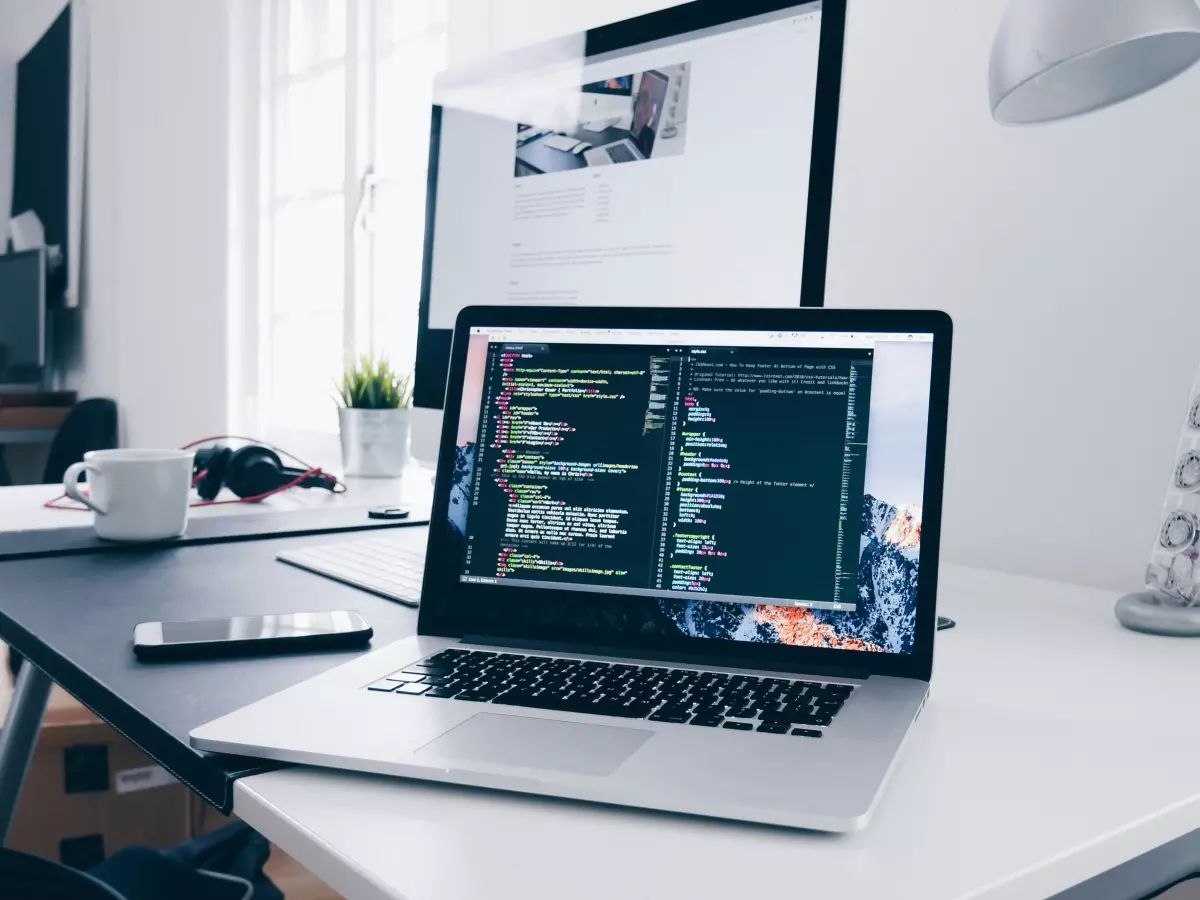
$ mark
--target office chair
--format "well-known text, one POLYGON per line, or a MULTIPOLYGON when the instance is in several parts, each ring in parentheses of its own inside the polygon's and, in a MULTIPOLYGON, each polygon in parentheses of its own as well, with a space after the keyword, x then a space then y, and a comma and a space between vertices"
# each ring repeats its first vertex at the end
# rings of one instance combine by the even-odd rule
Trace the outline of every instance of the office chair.
POLYGON ((13 850, 0 849, 0 897, 24 900, 242 900, 284 900, 283 894, 262 870, 271 852, 267 839, 242 822, 236 822, 163 852, 145 847, 127 847, 85 872, 13 850))
POLYGON ((87 874, 55 862, 0 847, 0 897, 20 898, 24 900, 126 900, 123 896, 109 886, 87 874))
POLYGON ((46 484, 61 483, 67 467, 82 460, 85 453, 94 450, 116 448, 118 440, 118 420, 116 404, 112 400, 100 398, 92 398, 75 405, 59 428, 51 445, 42 482, 46 484))

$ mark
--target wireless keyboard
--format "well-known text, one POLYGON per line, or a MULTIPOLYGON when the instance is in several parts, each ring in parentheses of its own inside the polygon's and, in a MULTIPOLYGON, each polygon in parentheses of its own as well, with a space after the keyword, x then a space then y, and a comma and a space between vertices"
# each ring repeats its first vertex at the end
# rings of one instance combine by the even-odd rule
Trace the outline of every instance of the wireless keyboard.
POLYGON ((276 556, 279 561, 380 595, 406 605, 415 606, 419 603, 425 558, 424 545, 417 549, 397 535, 390 535, 282 552, 276 556))

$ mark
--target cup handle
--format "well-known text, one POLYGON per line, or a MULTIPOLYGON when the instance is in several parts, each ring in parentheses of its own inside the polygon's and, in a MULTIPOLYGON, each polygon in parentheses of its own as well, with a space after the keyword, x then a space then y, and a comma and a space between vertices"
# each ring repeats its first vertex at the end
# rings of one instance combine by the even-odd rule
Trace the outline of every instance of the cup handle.
POLYGON ((68 497, 86 506, 99 515, 106 515, 106 511, 90 500, 88 496, 82 493, 79 487, 79 478, 85 471, 95 473, 97 472, 96 468, 87 462, 77 462, 69 467, 64 474, 64 491, 68 497))

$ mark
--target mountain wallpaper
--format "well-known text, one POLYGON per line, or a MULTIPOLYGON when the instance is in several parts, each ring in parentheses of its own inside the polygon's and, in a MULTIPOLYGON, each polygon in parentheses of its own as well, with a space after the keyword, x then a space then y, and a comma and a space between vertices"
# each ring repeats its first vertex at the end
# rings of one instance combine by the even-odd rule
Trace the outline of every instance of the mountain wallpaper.
POLYGON ((471 486, 475 468, 476 444, 472 442, 456 446, 455 468, 452 477, 448 513, 448 518, 452 526, 460 536, 465 538, 471 486))
POLYGON ((788 644, 796 646, 910 653, 914 639, 922 510, 916 506, 894 506, 869 494, 864 497, 861 525, 857 610, 852 612, 811 610, 777 606, 741 605, 692 599, 660 600, 660 608, 680 632, 689 636, 788 644))

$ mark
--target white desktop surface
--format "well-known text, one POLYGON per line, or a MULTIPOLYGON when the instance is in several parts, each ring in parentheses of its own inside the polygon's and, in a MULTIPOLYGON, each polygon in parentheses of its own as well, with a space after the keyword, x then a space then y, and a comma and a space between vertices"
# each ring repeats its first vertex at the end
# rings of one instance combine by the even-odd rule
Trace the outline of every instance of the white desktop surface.
MULTIPOLYGON (((366 508, 383 505, 401 505, 409 507, 414 518, 427 516, 432 497, 433 469, 413 464, 401 478, 346 478, 347 492, 336 494, 323 489, 292 489, 257 503, 229 503, 191 508, 189 517, 196 518, 347 506, 366 508)), ((22 485, 0 488, 0 532, 35 530, 86 526, 92 523, 95 514, 86 511, 47 509, 44 504, 62 494, 62 485, 22 485)), ((237 499, 228 489, 223 489, 217 500, 237 499)), ((193 491, 193 501, 199 499, 193 491)))
MULTIPOLYGON (((237 781, 234 811, 350 900, 597 900, 803 897, 863 900, 887 897, 920 900, 1042 900, 1200 827, 1200 642, 1142 635, 1121 629, 1112 614, 1115 593, 947 565, 942 572, 939 611, 958 620, 958 628, 938 633, 932 694, 871 824, 862 832, 839 837, 298 767, 237 781)), ((821 772, 796 771, 778 777, 821 778, 821 772)))

